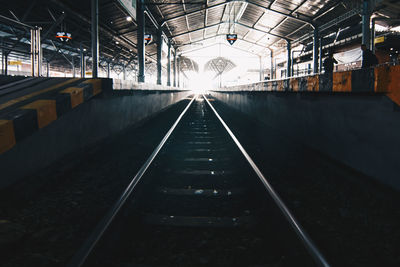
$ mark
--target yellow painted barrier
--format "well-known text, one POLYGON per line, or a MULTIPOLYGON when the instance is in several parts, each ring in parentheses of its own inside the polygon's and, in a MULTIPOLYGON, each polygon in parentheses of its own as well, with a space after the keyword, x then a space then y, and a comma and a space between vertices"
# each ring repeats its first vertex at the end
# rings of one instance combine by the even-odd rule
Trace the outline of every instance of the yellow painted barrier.
POLYGON ((294 91, 299 91, 299 80, 296 78, 291 78, 290 81, 290 88, 294 91))
POLYGON ((387 96, 394 102, 398 105, 400 105, 400 66, 398 65, 396 66, 392 66, 390 69, 388 77, 388 82, 387 87, 388 85, 388 91, 387 96))
POLYGON ((20 108, 23 109, 35 109, 37 112, 38 127, 41 128, 45 127, 53 121, 57 119, 56 105, 56 101, 54 100, 37 100, 20 108))
POLYGON ((0 105, 0 110, 8 107, 15 104, 26 100, 38 95, 54 90, 71 83, 80 80, 77 78, 73 78, 75 79, 69 79, 66 81, 47 88, 21 97, 14 99, 0 105))
POLYGON ((352 90, 352 82, 351 77, 352 72, 350 71, 347 71, 343 72, 334 72, 333 75, 333 82, 332 91, 337 92, 351 92, 352 90))
POLYGON ((313 76, 308 76, 307 79, 307 91, 319 91, 319 76, 317 75, 313 76))
POLYGON ((16 141, 14 129, 13 122, 9 120, 0 120, 0 154, 12 148, 16 143, 16 141))
POLYGON ((277 91, 284 91, 284 81, 282 80, 278 80, 277 83, 277 91))
POLYGON ((102 89, 102 83, 101 79, 89 79, 91 80, 87 80, 82 83, 87 84, 92 84, 93 90, 93 96, 97 95, 97 94, 101 93, 102 89))
POLYGON ((83 103, 84 99, 83 90, 83 88, 77 87, 70 87, 68 88, 63 90, 59 93, 66 93, 70 94, 71 102, 71 107, 73 108, 83 103))
POLYGON ((374 71, 375 78, 374 91, 376 92, 385 93, 389 92, 390 72, 391 67, 389 66, 387 66, 383 65, 385 66, 380 66, 375 68, 374 71))

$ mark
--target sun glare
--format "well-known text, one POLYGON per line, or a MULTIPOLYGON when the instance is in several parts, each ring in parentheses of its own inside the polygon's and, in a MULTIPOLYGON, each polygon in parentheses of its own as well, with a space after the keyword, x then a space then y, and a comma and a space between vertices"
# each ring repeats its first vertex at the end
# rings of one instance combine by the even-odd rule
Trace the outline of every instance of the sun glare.
POLYGON ((195 92, 195 93, 202 94, 206 93, 207 91, 212 89, 213 87, 213 82, 212 77, 213 79, 213 74, 209 72, 203 72, 197 73, 193 72, 189 72, 188 74, 187 72, 188 80, 188 88, 195 92))
POLYGON ((217 44, 202 49, 198 49, 194 51, 185 53, 185 56, 196 62, 199 66, 199 73, 191 72, 186 72, 186 85, 192 90, 196 92, 202 92, 223 86, 228 86, 234 84, 244 84, 259 81, 260 60, 259 57, 246 51, 238 49, 223 43, 222 44, 216 43, 217 44), (225 61, 217 62, 213 62, 210 67, 210 61, 220 58, 225 61), (228 61, 233 63, 233 67, 229 68, 225 68, 228 61))

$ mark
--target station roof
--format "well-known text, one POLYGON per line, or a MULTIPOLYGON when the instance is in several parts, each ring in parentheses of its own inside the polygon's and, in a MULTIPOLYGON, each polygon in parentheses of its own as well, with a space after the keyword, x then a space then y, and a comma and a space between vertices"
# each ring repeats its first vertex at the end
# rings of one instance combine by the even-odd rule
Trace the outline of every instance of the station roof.
MULTIPOLYGON (((268 53, 268 49, 275 50, 286 46, 286 40, 290 40, 294 43, 301 42, 305 44, 311 40, 313 27, 321 28, 326 32, 334 32, 343 27, 359 24, 362 0, 240 0, 144 0, 149 14, 146 18, 146 31, 155 35, 154 23, 160 25, 166 37, 172 40, 172 44, 181 53, 209 46, 217 42, 226 41, 226 33, 236 33, 238 40, 232 45, 238 48, 255 54, 262 55, 268 53)), ((34 0, 28 2, 24 0, 9 0, 3 2, 0 15, 10 17, 30 25, 43 27, 44 38, 43 43, 48 46, 49 50, 44 52, 44 56, 60 62, 61 65, 66 63, 64 52, 69 56, 77 56, 80 43, 90 51, 90 20, 91 12, 89 0, 34 0), (63 25, 72 35, 73 40, 69 43, 60 43, 53 37, 63 25)), ((113 60, 126 62, 135 61, 137 38, 137 26, 134 20, 128 22, 129 13, 124 9, 119 0, 99 0, 100 38, 100 52, 103 59, 107 61, 113 60)), ((12 29, 7 25, 2 25, 0 20, 0 36, 3 40, 2 47, 12 47, 16 49, 26 49, 27 41, 20 41, 24 35, 29 41, 29 35, 25 29, 18 28, 12 29), (16 38, 10 35, 21 36, 16 38)), ((400 18, 400 3, 396 0, 373 0, 375 15, 393 18, 400 18)), ((155 60, 156 44, 154 42, 146 47, 147 60, 155 60)), ((397 26, 400 22, 379 22, 388 26, 397 26)))
MULTIPOLYGON (((214 0, 202 1, 198 0, 166 1, 147 1, 149 8, 158 20, 159 24, 163 25, 166 33, 174 41, 180 52, 188 51, 211 45, 216 42, 226 40, 226 34, 233 33, 238 35, 238 39, 234 45, 242 49, 255 54, 265 54, 269 48, 274 50, 281 47, 286 47, 286 40, 305 42, 312 37, 313 28, 323 26, 324 31, 336 31, 347 26, 359 23, 360 19, 362 1, 354 0, 343 1, 337 0, 260 0, 234 1, 214 0)), ((394 18, 399 17, 400 5, 399 1, 384 0, 386 1, 374 1, 376 15, 394 18)))

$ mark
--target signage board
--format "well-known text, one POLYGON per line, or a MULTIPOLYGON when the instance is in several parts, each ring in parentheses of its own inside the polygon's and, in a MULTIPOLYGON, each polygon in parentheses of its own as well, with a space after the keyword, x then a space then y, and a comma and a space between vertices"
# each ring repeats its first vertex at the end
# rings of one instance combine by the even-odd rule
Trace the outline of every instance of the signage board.
POLYGON ((237 39, 237 34, 228 34, 226 36, 227 40, 231 46, 232 45, 233 45, 237 39))
POLYGON ((151 43, 153 38, 152 35, 153 34, 144 34, 144 41, 145 45, 147 45, 151 43))
POLYGON ((67 41, 72 39, 72 35, 70 33, 62 32, 57 32, 56 37, 58 39, 61 41, 66 41, 67 43, 67 41))
POLYGON ((16 60, 18 61, 8 61, 8 65, 18 65, 16 66, 21 65, 22 65, 22 61, 16 60))
POLYGON ((376 43, 374 44, 383 43, 385 40, 385 36, 382 36, 375 38, 374 42, 376 43))

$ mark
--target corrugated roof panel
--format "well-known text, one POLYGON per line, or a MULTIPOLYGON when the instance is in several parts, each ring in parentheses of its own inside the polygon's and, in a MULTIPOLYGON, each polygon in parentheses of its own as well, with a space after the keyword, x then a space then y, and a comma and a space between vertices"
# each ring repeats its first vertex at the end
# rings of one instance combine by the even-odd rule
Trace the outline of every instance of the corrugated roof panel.
POLYGON ((258 27, 262 27, 271 29, 272 28, 278 24, 283 18, 284 20, 284 16, 278 16, 272 13, 267 11, 259 21, 257 24, 258 27))
POLYGON ((173 28, 172 31, 173 31, 173 35, 180 34, 188 31, 186 19, 185 17, 181 17, 181 18, 175 20, 168 24, 169 26, 173 28))
POLYGON ((330 2, 333 2, 330 0, 317 0, 313 1, 308 1, 298 9, 298 12, 305 15, 312 17, 325 5, 330 2))
POLYGON ((264 33, 252 30, 249 32, 250 33, 246 35, 246 39, 253 42, 257 42, 259 40, 266 35, 264 33))
POLYGON ((204 13, 202 12, 197 12, 199 13, 192 14, 187 16, 188 23, 189 25, 189 29, 192 30, 199 28, 202 28, 204 25, 204 13))
POLYGON ((219 6, 217 7, 216 7, 208 9, 207 14, 207 23, 208 25, 217 23, 218 22, 222 19, 223 12, 225 7, 219 6))
POLYGON ((300 5, 303 1, 304 0, 277 0, 272 6, 271 8, 278 11, 282 12, 286 14, 289 14, 300 5))
POLYGON ((281 36, 286 36, 288 35, 300 27, 304 25, 304 23, 289 19, 285 19, 283 23, 279 24, 281 25, 270 32, 277 34, 281 36))
POLYGON ((257 7, 252 5, 248 5, 239 21, 240 22, 247 25, 252 26, 258 19, 258 18, 264 14, 264 11, 257 7))
POLYGON ((215 26, 208 28, 205 30, 205 34, 204 35, 206 38, 211 36, 215 36, 217 34, 218 26, 215 26))
POLYGON ((198 30, 200 31, 197 31, 190 33, 190 39, 191 37, 192 42, 197 41, 203 39, 203 30, 198 30))

